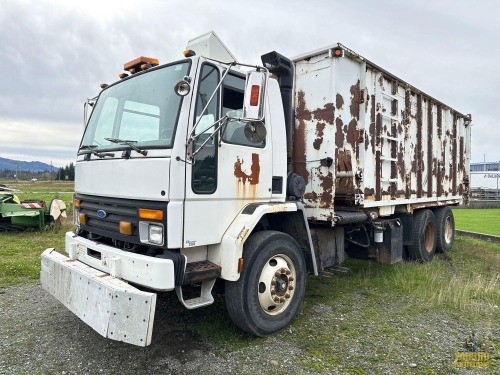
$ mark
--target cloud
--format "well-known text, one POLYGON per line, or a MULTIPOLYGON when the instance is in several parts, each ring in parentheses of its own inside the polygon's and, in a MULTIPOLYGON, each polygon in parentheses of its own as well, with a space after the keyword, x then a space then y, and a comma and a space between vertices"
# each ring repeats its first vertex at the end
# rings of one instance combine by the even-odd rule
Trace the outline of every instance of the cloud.
POLYGON ((484 0, 474 1, 404 2, 392 0, 373 2, 327 0, 274 2, 259 0, 239 2, 221 1, 150 0, 140 3, 129 0, 90 0, 83 2, 44 0, 34 1, 4 0, 0 3, 0 32, 3 36, 0 48, 2 78, 0 82, 0 156, 16 155, 24 160, 73 160, 82 128, 83 102, 99 93, 99 83, 115 81, 125 62, 142 55, 158 57, 161 63, 179 59, 188 40, 213 29, 239 60, 250 63, 259 63, 261 54, 274 50, 290 57, 340 42, 430 95, 463 113, 471 113, 473 118, 472 160, 483 161, 483 153, 490 160, 500 160, 500 150, 496 145, 500 139, 500 128, 497 124, 496 105, 500 97, 497 91, 500 81, 496 66, 500 60, 499 23, 496 19, 500 3, 484 0), (42 127, 45 138, 57 143, 31 144, 31 134, 37 134, 42 127))
POLYGON ((76 160, 76 151, 79 144, 81 135, 83 132, 83 124, 78 128, 73 125, 66 123, 40 122, 35 122, 24 120, 13 121, 0 118, 0 133, 2 148, 2 157, 18 160, 31 161, 41 161, 50 164, 52 161, 54 166, 64 166, 76 160), (37 158, 29 158, 28 155, 33 155, 37 158))

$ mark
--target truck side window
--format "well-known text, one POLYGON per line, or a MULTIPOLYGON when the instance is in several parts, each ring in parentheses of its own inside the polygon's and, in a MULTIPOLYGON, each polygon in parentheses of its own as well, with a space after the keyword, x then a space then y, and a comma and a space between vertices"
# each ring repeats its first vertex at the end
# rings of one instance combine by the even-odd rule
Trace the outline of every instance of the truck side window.
MULTIPOLYGON (((217 68, 206 63, 202 68, 200 82, 197 94, 196 93, 195 122, 201 115, 202 117, 195 130, 195 134, 199 135, 193 143, 193 150, 197 150, 213 133, 214 127, 202 134, 201 133, 212 125, 218 118, 219 99, 217 95, 213 98, 206 111, 202 112, 213 93, 219 81, 219 73, 217 68)), ((195 193, 202 194, 210 194, 216 191, 217 183, 217 143, 216 134, 212 139, 208 141, 195 157, 192 173, 192 188, 195 193)))
MULTIPOLYGON (((222 99, 222 116, 226 115, 229 117, 238 118, 242 118, 244 96, 245 78, 232 74, 228 74, 224 79, 222 99)), ((255 147, 264 147, 265 143, 265 140, 256 144, 249 141, 244 134, 245 123, 235 120, 230 120, 223 131, 222 140, 227 143, 255 147)))

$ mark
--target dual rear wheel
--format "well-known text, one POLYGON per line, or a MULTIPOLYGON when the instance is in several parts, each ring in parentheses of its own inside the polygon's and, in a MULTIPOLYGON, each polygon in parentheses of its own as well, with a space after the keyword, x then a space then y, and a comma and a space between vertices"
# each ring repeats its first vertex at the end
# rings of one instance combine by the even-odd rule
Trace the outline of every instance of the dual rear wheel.
POLYGON ((414 224, 412 233, 411 244, 408 248, 408 252, 411 259, 429 263, 433 259, 435 252, 446 252, 450 250, 454 242, 455 228, 454 217, 451 209, 447 206, 438 208, 433 211, 429 209, 423 209, 419 210, 414 213, 414 224))

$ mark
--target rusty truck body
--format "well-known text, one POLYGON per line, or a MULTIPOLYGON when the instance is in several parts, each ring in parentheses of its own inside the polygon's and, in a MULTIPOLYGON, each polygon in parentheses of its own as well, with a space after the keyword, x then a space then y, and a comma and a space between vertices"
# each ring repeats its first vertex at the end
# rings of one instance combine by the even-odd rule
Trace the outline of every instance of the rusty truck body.
POLYGON ((468 202, 471 116, 462 114, 388 72, 339 43, 289 60, 275 51, 264 55, 260 66, 239 63, 213 32, 191 40, 182 60, 163 65, 153 58, 141 57, 126 64, 118 82, 104 86, 95 102, 77 155, 75 193, 75 231, 66 233, 66 256, 48 248, 42 255, 41 285, 101 335, 137 345, 150 345, 157 291, 176 291, 179 301, 189 310, 213 303, 212 291, 217 280, 224 280, 227 311, 238 328, 258 336, 269 335, 291 324, 301 306, 307 274, 319 275, 340 267, 347 255, 392 264, 407 258, 428 263, 436 251, 450 251, 454 236, 454 220, 450 206, 468 202), (187 299, 184 290, 196 286, 199 294, 187 299))

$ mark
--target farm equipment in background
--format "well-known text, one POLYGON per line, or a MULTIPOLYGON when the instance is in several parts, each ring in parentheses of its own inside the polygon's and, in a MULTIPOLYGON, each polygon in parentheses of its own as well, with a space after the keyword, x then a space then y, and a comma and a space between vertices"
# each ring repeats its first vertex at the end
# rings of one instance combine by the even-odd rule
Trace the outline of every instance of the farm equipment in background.
POLYGON ((7 192, 0 192, 0 231, 35 229, 41 230, 49 226, 54 225, 59 226, 62 217, 66 217, 66 205, 61 199, 53 199, 48 207, 45 202, 40 200, 26 200, 20 201, 16 195, 11 191, 7 192))

